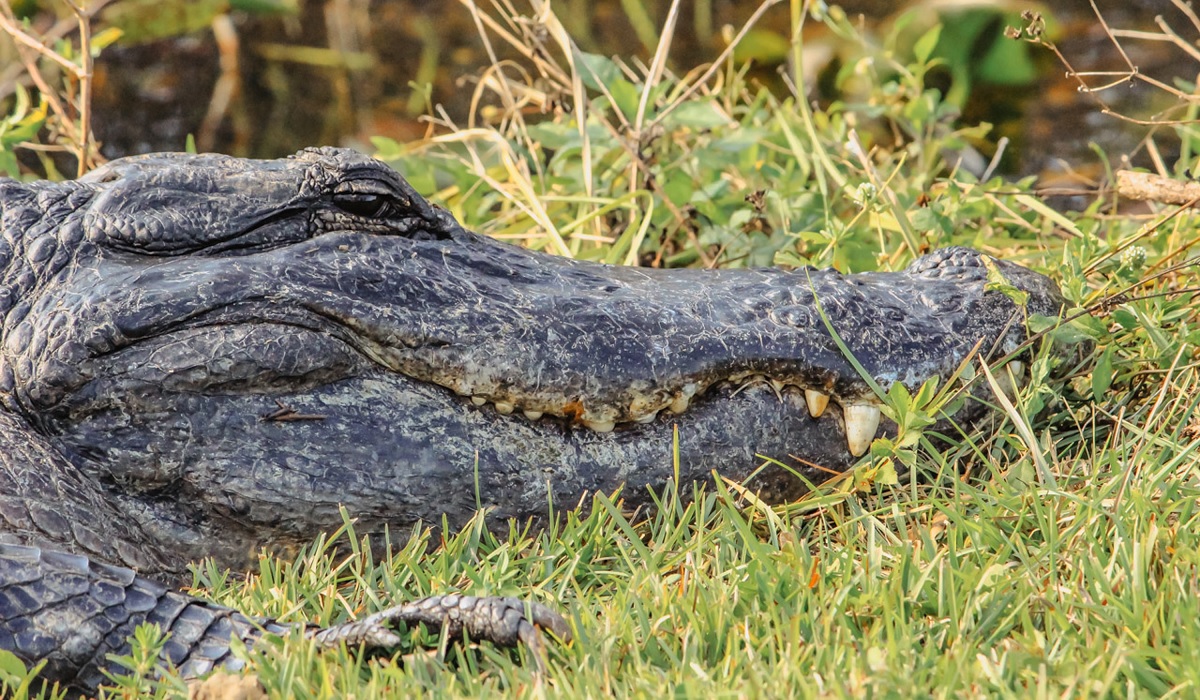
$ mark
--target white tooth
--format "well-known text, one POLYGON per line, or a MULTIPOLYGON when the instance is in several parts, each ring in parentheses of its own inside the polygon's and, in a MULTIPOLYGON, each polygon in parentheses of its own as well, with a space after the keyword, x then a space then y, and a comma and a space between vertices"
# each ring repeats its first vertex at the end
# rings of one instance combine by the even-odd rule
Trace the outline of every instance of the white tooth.
POLYGON ((781 393, 785 386, 784 382, 776 379, 769 379, 770 383, 773 388, 777 393, 781 393))
POLYGON ((698 393, 701 387, 694 383, 687 383, 681 388, 679 393, 667 407, 672 413, 679 414, 687 410, 690 404, 690 399, 698 393))
POLYGON ((635 422, 642 424, 647 424, 653 422, 657 416, 657 412, 653 412, 634 418, 635 422))
POLYGON ((642 416, 648 413, 655 414, 661 407, 662 398, 655 395, 645 395, 640 393, 634 392, 627 409, 626 414, 630 416, 642 416))
POLYGON ((514 403, 502 401, 495 401, 495 409, 499 414, 507 415, 512 414, 515 408, 514 403))
POLYGON ((543 411, 529 410, 524 410, 523 413, 526 418, 530 420, 536 420, 540 419, 543 415, 543 411))
POLYGON ((829 396, 818 391, 810 389, 805 389, 805 397, 810 415, 814 418, 819 418, 825 411, 830 398, 829 396))
POLYGON ((596 432, 603 433, 612 432, 615 427, 615 422, 611 420, 595 420, 583 419, 582 421, 583 425, 596 432))
POLYGON ((844 407, 843 411, 846 436, 850 452, 856 457, 863 455, 869 447, 879 426, 881 418, 881 411, 877 406, 860 404, 856 405, 850 404, 844 407))
POLYGON ((474 396, 470 398, 472 402, 475 406, 483 406, 487 402, 486 398, 479 396, 474 396))

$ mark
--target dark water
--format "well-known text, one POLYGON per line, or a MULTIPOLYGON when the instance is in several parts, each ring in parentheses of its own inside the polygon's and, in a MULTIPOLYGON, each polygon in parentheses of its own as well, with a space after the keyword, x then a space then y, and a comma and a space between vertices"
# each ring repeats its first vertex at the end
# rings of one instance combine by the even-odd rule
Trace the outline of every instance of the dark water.
MULTIPOLYGON (((218 118, 205 121, 220 74, 220 51, 211 31, 152 44, 108 49, 98 63, 94 126, 107 158, 158 150, 181 150, 188 134, 197 135, 199 148, 262 157, 278 157, 310 144, 366 145, 369 135, 386 135, 403 141, 418 138, 426 128, 414 118, 426 109, 409 83, 415 80, 432 83, 432 99, 464 123, 474 85, 471 79, 487 61, 470 13, 459 3, 330 1, 302 3, 298 15, 284 17, 235 13, 232 17, 238 40, 235 96, 218 118)), ((1094 142, 1116 159, 1126 155, 1145 163, 1146 151, 1139 145, 1149 130, 1099 114, 1091 101, 1079 93, 1049 51, 1033 50, 1041 77, 1026 86, 978 84, 965 110, 966 120, 996 122, 998 135, 1012 139, 1004 169, 1011 173, 1043 173, 1069 169, 1098 170, 1099 164, 1089 145, 1094 142)), ((624 56, 649 55, 616 2, 561 1, 555 5, 584 50, 624 56)), ((710 23, 698 18, 694 3, 685 3, 672 53, 674 67, 687 68, 717 56, 722 25, 741 26, 757 4, 714 0, 710 23)), ((1112 70, 1124 67, 1086 1, 1054 2, 1053 13, 1062 26, 1061 48, 1081 69, 1112 70)), ((1156 14, 1165 13, 1181 31, 1192 27, 1175 16, 1169 2, 1109 3, 1101 3, 1112 26, 1150 28, 1156 14)), ((1189 67, 1183 56, 1161 43, 1127 42, 1141 71, 1167 77, 1189 67)), ((1104 94, 1118 109, 1149 118, 1162 101, 1162 92, 1138 82, 1104 94)), ((865 2, 846 9, 865 13, 869 22, 885 22, 894 15, 892 3, 865 2)), ((785 2, 769 12, 761 26, 786 31, 789 11, 785 2)), ((645 3, 658 26, 670 3, 645 3)), ((1167 156, 1172 158, 1170 134, 1160 129, 1167 156)), ((779 66, 765 66, 760 74, 769 82, 779 66)))

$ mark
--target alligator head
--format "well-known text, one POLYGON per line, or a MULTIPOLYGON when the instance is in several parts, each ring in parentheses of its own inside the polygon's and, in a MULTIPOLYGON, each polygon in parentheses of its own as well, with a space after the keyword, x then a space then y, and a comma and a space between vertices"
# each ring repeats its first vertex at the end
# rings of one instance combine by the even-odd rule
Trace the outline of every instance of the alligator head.
MULTIPOLYGON (((340 524, 338 505, 344 504, 365 529, 424 521, 460 523, 481 505, 507 517, 545 514, 549 503, 572 508, 584 494, 623 485, 632 501, 671 478, 706 479, 712 470, 743 479, 768 455, 790 464, 807 480, 851 465, 881 428, 877 398, 827 330, 832 327, 863 369, 885 389, 896 381, 914 389, 932 377, 946 379, 974 351, 993 356, 1013 350, 1025 338, 1024 313, 1056 314, 1064 302, 1051 280, 1013 264, 990 260, 1009 282, 1030 295, 1024 309, 986 286, 985 256, 965 248, 949 249, 921 258, 903 272, 848 275, 819 270, 655 270, 578 262, 520 249, 465 231, 449 214, 424 200, 397 173, 376 161, 345 150, 314 149, 282 161, 253 161, 213 155, 166 154, 118 160, 73 183, 0 184, 4 230, 0 402, 102 486, 155 541, 187 558, 210 554, 237 565, 266 543, 299 542, 340 524)), ((778 469, 749 484, 775 499, 801 493, 805 481, 778 469)))

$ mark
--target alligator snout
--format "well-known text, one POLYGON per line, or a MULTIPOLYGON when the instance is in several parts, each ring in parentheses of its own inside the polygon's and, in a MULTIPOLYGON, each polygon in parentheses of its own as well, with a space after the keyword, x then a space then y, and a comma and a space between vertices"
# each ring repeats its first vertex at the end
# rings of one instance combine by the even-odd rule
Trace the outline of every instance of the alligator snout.
MULTIPOLYGON (((394 327, 390 337, 407 338, 381 353, 387 368, 446 388, 478 407, 489 406, 498 416, 521 416, 530 421, 555 419, 600 433, 636 431, 638 426, 686 414, 693 403, 709 401, 714 386, 768 385, 780 399, 791 390, 801 395, 812 419, 823 417, 831 401, 840 407, 847 447, 854 456, 862 455, 879 428, 880 410, 871 383, 886 390, 897 381, 914 391, 929 379, 946 380, 972 352, 1011 352, 1024 338, 1027 313, 1056 313, 1063 302, 1052 282, 1044 277, 965 248, 946 249, 921 258, 903 272, 844 275, 832 270, 647 270, 568 262, 505 246, 460 230, 450 242, 438 242, 420 256, 436 260, 442 273, 465 283, 435 296, 437 302, 410 309, 404 324, 422 329, 439 328, 436 343, 394 327), (1028 296, 1024 307, 987 285, 989 266, 1028 296), (539 262, 536 276, 524 268, 539 262)), ((410 299, 411 292, 388 291, 410 299)))

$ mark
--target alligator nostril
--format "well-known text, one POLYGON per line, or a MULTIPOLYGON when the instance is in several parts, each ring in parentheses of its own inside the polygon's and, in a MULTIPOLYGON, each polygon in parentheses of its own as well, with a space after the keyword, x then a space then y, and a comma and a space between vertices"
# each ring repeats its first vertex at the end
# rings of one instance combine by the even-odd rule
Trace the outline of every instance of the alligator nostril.
POLYGON ((811 310, 803 306, 792 305, 777 308, 772 310, 769 315, 772 321, 780 325, 801 328, 811 327, 813 324, 813 316, 811 310))

